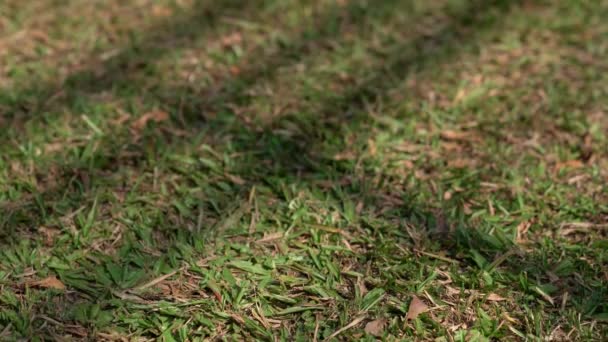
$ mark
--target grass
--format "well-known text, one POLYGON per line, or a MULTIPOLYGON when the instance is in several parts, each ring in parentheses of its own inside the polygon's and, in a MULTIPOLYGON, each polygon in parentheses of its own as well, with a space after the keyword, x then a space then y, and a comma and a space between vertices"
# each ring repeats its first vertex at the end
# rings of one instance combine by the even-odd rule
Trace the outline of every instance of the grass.
POLYGON ((446 341, 528 340, 600 341, 608 335, 608 48, 608 3, 601 1, 398 1, 394 0, 218 1, 154 0, 132 1, 4 1, 0 5, 0 336, 4 340, 158 340, 169 341, 226 340, 423 340, 446 341))

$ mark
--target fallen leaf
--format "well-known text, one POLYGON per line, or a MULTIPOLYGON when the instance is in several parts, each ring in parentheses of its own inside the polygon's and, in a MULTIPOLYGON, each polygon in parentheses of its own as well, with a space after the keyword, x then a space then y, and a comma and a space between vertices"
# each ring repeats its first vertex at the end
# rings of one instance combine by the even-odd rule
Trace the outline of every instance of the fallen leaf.
POLYGON ((593 147, 593 143, 592 136, 588 133, 584 136, 584 141, 581 147, 582 157, 582 159, 586 162, 590 162, 593 156, 593 151, 594 153, 593 147))
POLYGON ((492 301, 503 301, 507 299, 503 297, 494 293, 490 293, 487 297, 487 300, 492 301))
POLYGON ((355 211, 357 214, 361 214, 362 211, 364 207, 364 203, 361 201, 359 201, 355 209, 355 211))
POLYGON ((52 246, 55 238, 60 232, 58 229, 49 228, 42 226, 38 228, 38 231, 42 234, 44 238, 44 242, 46 246, 52 246))
POLYGON ((239 315, 234 313, 232 313, 231 316, 235 322, 239 323, 237 324, 243 325, 245 324, 245 320, 239 315))
POLYGON ((473 84, 477 85, 481 85, 483 82, 483 75, 479 74, 477 74, 472 78, 473 84))
POLYGON ((531 226, 531 222, 529 221, 521 221, 516 228, 516 241, 519 242, 525 242, 524 238, 528 231, 531 226))
POLYGON ((462 151, 463 149, 463 145, 453 142, 445 141, 441 143, 442 150, 443 149, 447 151, 462 151))
POLYGON ((237 32, 233 33, 221 38, 221 44, 225 47, 227 47, 235 45, 241 43, 243 39, 241 33, 237 32))
POLYGON ((494 216, 495 214, 495 209, 490 199, 488 199, 488 210, 491 216, 494 216))
POLYGON ((158 122, 156 123, 165 121, 169 119, 168 113, 163 111, 155 110, 156 111, 151 111, 143 115, 138 119, 132 123, 131 127, 136 130, 142 130, 146 126, 149 121, 158 122))
POLYGON ((227 173, 225 173, 226 178, 227 178, 232 182, 238 185, 242 185, 246 183, 241 177, 227 173))
POLYGON ((352 252, 353 250, 353 249, 349 242, 344 238, 342 238, 342 242, 348 250, 352 252))
POLYGON ((167 17, 172 15, 174 13, 173 12, 170 8, 160 5, 154 5, 152 8, 152 14, 157 17, 167 17))
POLYGON ((560 170, 564 168, 578 169, 583 167, 584 165, 584 163, 582 161, 578 160, 568 160, 568 161, 557 163, 555 167, 556 170, 560 170))
POLYGON ((460 295, 461 291, 450 286, 446 286, 446 293, 449 297, 450 296, 460 295))
POLYGON ((334 155, 333 158, 334 160, 338 161, 349 160, 353 160, 355 159, 355 155, 354 152, 350 151, 343 151, 345 152, 340 152, 334 155))
POLYGON ((372 139, 368 139, 368 144, 369 152, 371 156, 375 156, 377 152, 377 148, 375 143, 372 139))
POLYGON ((560 280, 559 276, 558 276, 554 273, 550 271, 546 271, 546 273, 549 278, 550 282, 554 283, 560 280))
POLYGON ((271 233, 256 241, 256 243, 264 243, 269 242, 280 239, 283 237, 283 232, 274 232, 276 233, 271 233))
POLYGON ((48 43, 50 39, 48 34, 44 31, 40 30, 31 30, 30 29, 29 34, 34 40, 39 41, 43 43, 48 43))
POLYGON ((118 118, 115 119, 110 121, 111 124, 117 126, 122 126, 125 122, 129 120, 131 116, 130 114, 120 110, 118 118))
POLYGON ((363 279, 364 278, 358 277, 357 280, 357 286, 359 290, 361 296, 364 296, 369 292, 367 288, 363 279))
POLYGON ((428 310, 428 306, 421 300, 416 296, 414 295, 411 302, 406 316, 406 320, 412 320, 419 316, 420 314, 425 312, 428 310))
POLYGON ((377 319, 367 323, 364 329, 365 332, 377 337, 382 335, 386 323, 386 319, 377 319))
POLYGON ((172 294, 172 287, 168 284, 162 283, 155 285, 155 288, 159 290, 162 295, 167 297, 172 294))
POLYGON ((468 141, 475 140, 477 139, 468 132, 462 131, 445 130, 440 133, 440 137, 445 140, 452 141, 468 141))
POLYGON ((65 144, 59 142, 55 142, 55 143, 46 144, 44 147, 44 151, 47 153, 55 153, 53 152, 61 151, 65 149, 65 144))
POLYGON ((425 149, 425 147, 423 146, 405 142, 398 145, 395 145, 391 147, 394 150, 398 152, 409 153, 417 153, 425 149))
POLYGON ((31 282, 30 285, 32 286, 44 288, 49 288, 58 289, 62 290, 66 288, 64 284, 54 276, 50 276, 48 277, 38 281, 31 282))
POLYGON ((604 230, 608 229, 608 224, 596 224, 589 222, 567 222, 561 224, 559 232, 561 235, 566 236, 571 234, 582 233, 586 233, 592 230, 604 230))
POLYGON ((467 168, 472 165, 472 161, 468 159, 462 158, 455 158, 457 159, 452 159, 447 161, 447 165, 452 168, 463 169, 467 168))
POLYGON ((234 76, 236 76, 240 74, 241 73, 241 69, 239 67, 235 66, 231 66, 229 69, 231 74, 234 76))
POLYGON ((567 180, 567 183, 570 185, 577 183, 579 183, 587 178, 589 178, 589 175, 585 174, 581 174, 570 178, 570 179, 567 180))

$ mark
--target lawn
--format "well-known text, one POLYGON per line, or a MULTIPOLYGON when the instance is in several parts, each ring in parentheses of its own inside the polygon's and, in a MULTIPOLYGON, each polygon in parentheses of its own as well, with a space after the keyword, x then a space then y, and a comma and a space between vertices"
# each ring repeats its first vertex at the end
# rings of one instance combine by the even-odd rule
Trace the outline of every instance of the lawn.
POLYGON ((0 340, 185 341, 219 340, 318 341, 328 340, 503 341, 599 341, 608 338, 608 6, 605 0, 105 0, 2 0, 0 10, 0 340))

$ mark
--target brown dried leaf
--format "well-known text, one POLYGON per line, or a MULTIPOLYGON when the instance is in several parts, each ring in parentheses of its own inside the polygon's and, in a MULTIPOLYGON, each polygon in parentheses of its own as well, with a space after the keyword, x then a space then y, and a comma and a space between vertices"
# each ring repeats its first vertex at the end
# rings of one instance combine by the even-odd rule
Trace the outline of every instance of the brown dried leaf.
POLYGON ((491 216, 495 216, 495 209, 491 200, 489 198, 488 201, 488 210, 491 216))
POLYGON ((235 313, 232 313, 231 316, 234 321, 241 325, 244 325, 245 323, 243 317, 235 313))
POLYGON ((154 110, 144 114, 131 125, 132 128, 139 131, 143 129, 149 121, 153 121, 159 123, 168 120, 169 116, 167 112, 162 111, 158 110, 154 110))
POLYGON ((516 229, 516 238, 517 242, 525 242, 524 238, 532 224, 530 221, 521 221, 523 222, 519 223, 516 229))
POLYGON ((550 282, 554 283, 560 280, 559 276, 558 276, 554 273, 550 271, 546 271, 545 273, 549 278, 550 282))
POLYGON ((396 151, 398 152, 409 153, 417 153, 425 149, 425 147, 421 145, 418 145, 407 142, 405 142, 398 145, 392 146, 391 148, 396 151))
POLYGON ((65 149, 65 144, 60 142, 53 142, 55 143, 50 143, 45 145, 44 147, 44 151, 47 153, 55 153, 53 152, 61 151, 65 149))
POLYGON ((461 291, 450 286, 446 286, 446 294, 449 296, 455 296, 460 295, 461 291))
POLYGON ((447 161, 447 165, 452 168, 464 169, 469 167, 473 163, 471 160, 463 158, 459 158, 455 159, 452 159, 447 161))
POLYGON ((487 300, 492 301, 503 301, 507 299, 503 297, 494 293, 490 293, 487 297, 487 300))
POLYGON ((564 168, 578 169, 584 167, 584 163, 582 161, 578 160, 568 160, 568 161, 557 163, 555 167, 556 170, 560 170, 564 168))
POLYGON ((588 174, 581 174, 577 175, 568 179, 567 182, 570 185, 579 183, 590 177, 588 174))
POLYGON ((338 153, 333 156, 333 159, 337 161, 349 160, 353 160, 355 159, 355 155, 353 151, 344 151, 338 153))
POLYGON ((50 40, 49 36, 45 31, 41 30, 29 30, 29 36, 35 40, 44 43, 48 43, 50 40))
POLYGON ((594 151, 593 146, 593 140, 592 136, 588 133, 587 133, 584 138, 583 143, 581 147, 582 155, 582 159, 586 162, 590 162, 593 156, 594 151))
POLYGON ((230 179, 229 180, 237 185, 242 185, 246 183, 241 177, 227 173, 225 173, 226 178, 230 179))
POLYGON ((168 17, 172 15, 173 13, 173 11, 168 7, 160 5, 154 5, 152 8, 152 12, 153 16, 158 17, 168 17))
POLYGON ((364 295, 368 293, 368 290, 363 279, 359 277, 357 280, 357 286, 359 290, 361 296, 366 296, 364 295))
POLYGON ((452 141, 468 141, 475 140, 475 139, 469 132, 459 131, 447 130, 445 130, 440 133, 440 137, 445 140, 452 141))
POLYGON ((385 320, 387 319, 377 319, 367 323, 364 329, 364 331, 374 336, 381 336, 384 330, 385 325, 387 321, 385 320))
POLYGON ((38 281, 31 282, 30 285, 32 286, 44 288, 51 288, 56 289, 63 290, 66 288, 64 284, 54 276, 50 276, 48 277, 38 281))
POLYGON ((61 232, 57 229, 44 227, 45 226, 42 226, 37 229, 41 233, 44 238, 44 242, 46 246, 52 246, 55 238, 61 232))
POLYGON ((364 208, 364 203, 363 201, 359 201, 356 206, 355 211, 357 214, 361 214, 361 213, 364 208))
POLYGON ((369 153, 371 156, 375 156, 377 152, 377 148, 375 143, 372 139, 368 139, 368 143, 369 153))
POLYGON ((221 38, 221 43, 223 47, 228 47, 241 43, 243 40, 242 34, 239 32, 235 32, 221 38))
POLYGON ((239 67, 235 66, 231 66, 229 69, 230 73, 234 76, 238 76, 241 72, 241 69, 239 67))
POLYGON ((445 141, 441 143, 442 150, 443 149, 449 152, 450 151, 462 151, 463 149, 463 145, 460 144, 455 142, 445 141))
POLYGON ((122 126, 125 122, 129 120, 131 116, 130 114, 122 111, 120 111, 120 115, 117 118, 110 121, 111 124, 117 126, 122 126))
POLYGON ((274 241, 282 238, 283 236, 283 232, 274 232, 276 233, 271 233, 266 235, 262 238, 256 241, 256 243, 264 243, 274 241))
POLYGON ((419 316, 420 314, 425 312, 428 310, 428 306, 421 300, 416 296, 414 295, 410 304, 407 315, 406 316, 406 320, 412 320, 419 316))
POLYGON ((452 192, 448 191, 445 191, 443 195, 443 199, 447 201, 451 199, 452 197, 452 192))

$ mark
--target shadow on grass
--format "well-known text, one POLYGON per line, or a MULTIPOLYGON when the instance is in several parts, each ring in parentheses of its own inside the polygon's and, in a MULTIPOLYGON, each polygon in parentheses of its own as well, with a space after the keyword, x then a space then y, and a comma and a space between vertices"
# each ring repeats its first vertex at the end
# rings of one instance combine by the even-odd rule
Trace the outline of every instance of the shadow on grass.
MULTIPOLYGON (((179 16, 173 21, 162 22, 148 29, 149 33, 135 42, 116 49, 117 55, 104 61, 93 59, 91 67, 70 75, 60 84, 49 83, 18 90, 16 94, 0 100, 8 105, 0 115, 11 119, 12 127, 0 133, 0 146, 13 146, 13 153, 17 153, 17 137, 29 122, 44 122, 66 109, 76 112, 85 106, 94 104, 90 97, 107 91, 130 92, 126 96, 138 96, 168 109, 177 124, 190 133, 197 129, 224 131, 228 122, 232 123, 237 118, 231 114, 230 104, 242 102, 248 95, 244 94, 246 89, 262 79, 271 80, 274 74, 280 67, 295 63, 315 53, 308 48, 312 41, 327 41, 338 37, 342 33, 335 26, 342 16, 354 16, 361 21, 365 9, 356 2, 345 9, 335 6, 315 21, 318 27, 302 30, 301 36, 288 38, 289 45, 279 47, 277 51, 269 52, 263 50, 250 52, 252 63, 236 76, 226 76, 217 83, 202 90, 197 90, 188 85, 169 89, 154 87, 150 89, 138 79, 147 73, 146 66, 174 50, 186 47, 192 39, 204 40, 207 32, 215 29, 223 14, 237 12, 243 20, 256 15, 259 6, 246 1, 232 0, 220 2, 198 1, 191 14, 179 16), (222 116, 216 120, 207 118, 209 112, 222 112, 222 116)), ((1 218, 0 233, 10 235, 12 231, 5 232, 3 228, 16 225, 35 227, 41 224, 48 211, 45 202, 71 195, 76 206, 61 210, 67 213, 76 209, 82 200, 90 199, 91 184, 126 165, 140 165, 146 162, 145 149, 150 146, 167 145, 169 150, 187 145, 182 138, 175 138, 168 134, 153 132, 134 142, 121 140, 128 150, 125 159, 121 157, 123 151, 119 149, 114 155, 102 160, 89 160, 54 165, 50 181, 39 180, 42 189, 23 189, 32 194, 17 201, 0 203, 1 218)), ((237 133, 253 140, 270 134, 242 130, 237 133)), ((102 139, 102 146, 111 145, 116 142, 116 137, 107 136, 102 139)), ((379 7, 386 9, 390 7, 394 0, 386 0, 379 7)), ((292 162, 278 158, 283 166, 292 162)))
MULTIPOLYGON (((252 128, 250 124, 241 123, 226 104, 246 105, 256 98, 243 94, 246 89, 260 80, 271 80, 279 68, 297 63, 315 52, 308 50, 308 34, 290 38, 290 45, 269 53, 260 50, 252 54, 255 63, 210 89, 203 99, 188 86, 171 89, 154 89, 144 95, 170 108, 174 118, 185 128, 197 127, 203 131, 226 132, 226 137, 238 141, 235 146, 250 146, 251 150, 239 150, 235 152, 245 155, 242 166, 233 169, 253 167, 241 181, 212 190, 218 197, 207 202, 204 209, 216 214, 209 222, 216 230, 226 226, 239 210, 252 210, 241 205, 256 185, 289 183, 295 179, 313 185, 325 181, 339 182, 348 175, 340 174, 341 162, 325 158, 328 142, 319 132, 333 131, 335 136, 340 136, 369 119, 363 108, 369 103, 380 101, 395 84, 412 70, 456 58, 462 49, 472 47, 484 32, 500 28, 513 1, 471 1, 469 6, 451 15, 444 26, 429 34, 416 36, 413 40, 392 47, 380 69, 366 71, 367 77, 337 96, 321 97, 314 107, 313 119, 302 118, 301 112, 285 115, 276 120, 252 128), (479 21, 487 12, 497 12, 492 21, 479 21), (291 134, 285 135, 285 127, 298 127, 291 134), (215 119, 206 114, 219 113, 215 119)), ((32 197, 17 203, 0 203, 0 227, 8 236, 11 243, 27 234, 16 227, 37 227, 47 224, 49 216, 62 216, 73 212, 87 204, 104 202, 104 198, 96 196, 104 190, 104 178, 111 177, 126 166, 141 165, 152 167, 148 151, 156 149, 182 151, 187 144, 176 137, 147 133, 130 150, 129 156, 111 158, 80 165, 61 165, 55 185, 41 193, 32 192, 32 197), (51 204, 67 196, 70 206, 58 208, 51 204)), ((103 76, 96 78, 92 69, 70 76, 65 83, 66 93, 56 99, 25 109, 24 116, 41 110, 53 111, 43 106, 73 107, 78 105, 79 97, 133 82, 141 71, 140 67, 166 53, 168 48, 157 48, 158 37, 153 34, 139 43, 126 47, 127 51, 105 62, 103 76), (130 59, 137 55, 137 63, 130 59)), ((204 5, 192 15, 153 29, 171 43, 171 48, 184 47, 182 40, 195 32, 205 29, 209 19, 212 23, 224 9, 250 2, 234 1, 222 2, 216 6, 204 5)), ((195 245, 200 236, 181 228, 186 221, 192 224, 200 220, 192 210, 168 209, 166 217, 153 218, 149 225, 174 227, 161 232, 165 250, 156 252, 160 255, 175 247, 180 248, 187 244, 195 245)), ((89 270, 65 270, 57 272, 73 287, 81 291, 79 300, 94 302, 102 298, 127 295, 118 292, 101 283, 94 283, 96 269, 108 267, 111 261, 89 261, 89 270)), ((445 247, 452 255, 472 247, 490 257, 504 252, 506 246, 470 231, 464 225, 454 237, 444 237, 445 247)), ((426 208, 415 205, 411 208, 403 208, 403 217, 419 221, 433 232, 437 223, 436 215, 426 208)), ((340 11, 321 17, 313 39, 326 40, 340 38, 340 30, 331 29, 340 11)), ((139 259, 147 259, 139 252, 125 248, 119 254, 134 254, 124 260, 113 260, 116 264, 130 263, 139 264, 139 259)), ((348 196, 358 196, 370 200, 383 194, 375 194, 371 185, 359 185, 361 193, 354 190, 348 196)), ((354 5, 348 11, 361 11, 352 16, 360 21, 366 13, 354 5)), ((380 6, 390 9, 394 1, 385 1, 380 6)), ((55 88, 41 90, 49 95, 56 93, 55 88)), ((132 187, 125 185, 125 192, 133 191, 132 187)), ((509 267, 518 267, 512 263, 504 263, 509 267)), ((111 137, 104 142, 111 143, 111 137)))
MULTIPOLYGON (((232 0, 211 5, 209 1, 198 2, 192 15, 161 23, 149 29, 150 33, 131 45, 122 46, 119 54, 100 64, 94 62, 92 67, 68 76, 59 86, 55 84, 37 85, 1 101, 10 104, 3 115, 13 118, 13 126, 0 135, 0 146, 15 146, 14 141, 26 122, 42 120, 34 115, 45 113, 51 116, 67 108, 76 112, 88 103, 88 96, 125 87, 134 92, 127 95, 141 97, 169 109, 179 126, 191 133, 195 130, 225 132, 255 149, 255 159, 264 163, 251 162, 256 165, 263 165, 257 181, 263 181, 267 176, 296 175, 299 169, 311 167, 311 153, 319 152, 316 132, 321 128, 330 128, 339 131, 360 121, 368 119, 361 112, 361 108, 367 101, 374 101, 396 81, 412 67, 421 68, 435 56, 448 57, 459 50, 459 45, 468 41, 487 28, 475 26, 475 14, 464 9, 450 18, 446 26, 431 34, 417 36, 413 40, 393 47, 381 69, 369 71, 365 80, 342 93, 327 97, 315 106, 313 125, 299 129, 298 135, 288 137, 276 132, 286 125, 304 125, 309 117, 300 120, 301 112, 285 115, 267 124, 252 127, 244 122, 236 124, 241 118, 233 113, 233 103, 244 107, 257 97, 247 94, 246 90, 257 82, 272 80, 276 72, 282 67, 295 64, 317 52, 309 48, 312 42, 327 41, 341 37, 340 20, 351 19, 358 25, 370 12, 385 15, 398 0, 387 0, 370 8, 355 1, 346 8, 336 7, 315 20, 317 27, 303 30, 300 35, 286 39, 290 45, 279 47, 277 51, 252 51, 251 62, 235 76, 227 76, 216 84, 200 91, 188 86, 166 89, 162 88, 148 89, 145 84, 137 84, 137 79, 147 71, 142 68, 172 50, 185 47, 189 37, 196 36, 199 40, 219 19, 220 13, 243 6, 244 1, 232 0), (32 93, 37 99, 31 103, 23 103, 32 93), (209 118, 209 113, 221 113, 215 118, 209 118), (332 127, 321 127, 329 121, 332 127), (269 169, 267 162, 273 163, 269 169)), ((163 148, 171 151, 188 145, 182 138, 155 131, 132 143, 127 141, 112 155, 100 160, 83 158, 80 162, 64 163, 53 167, 50 179, 40 181, 42 189, 23 189, 32 194, 14 202, 0 203, 1 217, 0 234, 12 235, 13 231, 2 229, 11 226, 39 226, 52 210, 45 203, 72 195, 74 206, 61 210, 66 214, 78 208, 84 200, 91 201, 91 185, 125 166, 133 166, 148 162, 146 150, 163 148), (127 150, 123 159, 120 148, 127 150)), ((509 1, 477 1, 468 6, 482 11, 497 6, 509 6, 509 1)), ((117 137, 107 135, 101 140, 102 146, 115 144, 117 137)))

